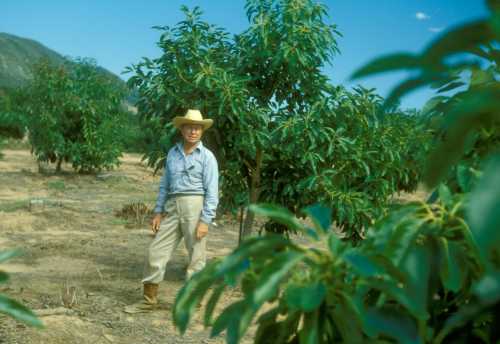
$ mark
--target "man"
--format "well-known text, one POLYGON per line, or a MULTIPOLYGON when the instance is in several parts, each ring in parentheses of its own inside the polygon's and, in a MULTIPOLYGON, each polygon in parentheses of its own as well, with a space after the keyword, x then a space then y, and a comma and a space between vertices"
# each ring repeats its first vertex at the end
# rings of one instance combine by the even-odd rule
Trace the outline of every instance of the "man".
POLYGON ((192 274, 200 270, 205 266, 206 258, 205 244, 210 224, 215 216, 218 200, 218 164, 212 152, 202 145, 201 138, 204 131, 212 126, 213 120, 203 118, 199 110, 188 110, 184 117, 177 116, 173 120, 173 125, 180 130, 184 141, 177 144, 169 150, 166 161, 165 171, 160 182, 159 192, 155 209, 155 214, 152 224, 152 230, 155 236, 149 247, 145 276, 142 281, 144 286, 144 301, 126 308, 125 312, 134 313, 154 309, 158 302, 157 296, 159 283, 163 280, 166 265, 179 242, 183 237, 189 256, 189 262, 186 274, 186 279, 190 278, 192 274))

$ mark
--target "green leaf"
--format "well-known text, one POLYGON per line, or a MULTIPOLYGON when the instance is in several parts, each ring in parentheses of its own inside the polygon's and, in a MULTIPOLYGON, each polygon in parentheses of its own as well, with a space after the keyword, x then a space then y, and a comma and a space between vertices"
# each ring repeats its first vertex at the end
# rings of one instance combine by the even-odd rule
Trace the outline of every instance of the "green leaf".
POLYGON ((286 226, 291 230, 302 231, 304 230, 303 226, 293 214, 285 208, 278 206, 270 204, 260 204, 258 205, 251 205, 250 210, 260 215, 269 217, 273 220, 286 226))
POLYGON ((300 285, 292 284, 287 287, 284 297, 289 307, 293 309, 297 309, 301 310, 305 312, 310 312, 318 308, 322 303, 326 295, 326 286, 321 282, 319 281, 314 283, 306 285, 300 285))
POLYGON ((332 223, 332 210, 328 207, 326 207, 320 204, 315 204, 304 209, 303 212, 307 215, 312 219, 315 226, 317 232, 328 232, 329 228, 332 223))
POLYGON ((211 296, 205 307, 204 320, 204 325, 207 326, 211 325, 212 321, 213 313, 217 304, 225 289, 226 285, 224 284, 220 284, 220 285, 216 287, 213 291, 211 296))
POLYGON ((304 320, 303 327, 299 334, 300 342, 302 344, 316 344, 320 343, 320 337, 318 329, 318 311, 313 311, 315 312, 305 313, 303 318, 304 320))
POLYGON ((473 292, 478 298, 481 303, 486 306, 488 305, 492 305, 500 301, 500 271, 495 271, 487 274, 479 281, 473 286, 473 292))
POLYGON ((487 163, 483 176, 477 186, 472 192, 466 210, 472 232, 478 246, 483 253, 487 256, 491 249, 498 249, 500 246, 500 187, 500 155, 496 155, 487 163))
POLYGON ((292 243, 287 239, 280 235, 273 235, 269 234, 263 237, 253 237, 245 241, 234 251, 221 262, 217 268, 216 273, 216 277, 222 277, 226 278, 228 274, 234 275, 233 278, 246 270, 249 266, 248 258, 259 257, 261 253, 268 253, 288 246, 292 246, 292 243))
POLYGON ((466 92, 461 96, 461 100, 447 113, 446 120, 448 127, 447 134, 444 141, 432 152, 425 176, 425 182, 429 187, 433 187, 448 173, 450 166, 458 162, 463 154, 466 142, 472 132, 477 128, 496 117, 496 112, 500 104, 500 92, 491 87, 486 89, 480 89, 466 92))
POLYGON ((271 263, 263 270, 257 283, 254 291, 251 297, 253 304, 260 307, 263 303, 275 295, 279 285, 284 277, 288 274, 291 269, 295 267, 297 263, 301 261, 305 256, 305 252, 289 251, 285 251, 274 256, 271 263))
POLYGON ((42 328, 43 326, 42 322, 40 321, 32 311, 23 305, 16 301, 6 297, 0 294, 0 312, 4 313, 10 316, 31 326, 42 328))
POLYGON ((442 93, 450 91, 455 89, 466 85, 465 83, 460 81, 455 81, 457 82, 452 82, 438 89, 437 93, 442 93))
POLYGON ((457 183, 458 183, 463 192, 470 192, 472 188, 474 177, 469 167, 463 164, 459 164, 457 167, 456 175, 457 179, 457 183))
POLYGON ((481 44, 485 44, 494 39, 494 35, 486 21, 477 21, 466 24, 446 33, 434 42, 426 49, 422 55, 422 59, 427 63, 433 65, 441 62, 445 57, 455 53, 464 52, 481 44))
POLYGON ((393 89, 392 89, 387 98, 384 104, 384 107, 389 108, 395 104, 405 95, 410 92, 427 85, 438 80, 438 76, 431 74, 423 74, 417 77, 408 79, 401 83, 393 89))
POLYGON ((420 344, 424 341, 419 337, 417 327, 414 320, 406 314, 395 308, 389 307, 385 307, 383 308, 371 308, 365 311, 364 316, 364 327, 368 335, 373 338, 383 335, 396 339, 399 343, 416 344, 420 344))
POLYGON ((367 64, 361 68, 355 71, 351 77, 351 79, 356 79, 364 77, 370 75, 391 71, 405 69, 412 69, 420 67, 420 59, 417 55, 406 53, 398 53, 396 54, 392 54, 378 58, 371 61, 367 64))
POLYGON ((444 96, 437 96, 428 100, 425 104, 422 110, 422 113, 425 114, 429 114, 436 110, 436 108, 449 98, 444 96))
POLYGON ((0 262, 3 262, 7 260, 20 255, 21 253, 21 251, 17 250, 8 250, 6 251, 0 251, 0 262))
POLYGON ((339 297, 332 314, 336 325, 342 337, 344 343, 363 343, 363 330, 361 313, 355 303, 349 295, 341 291, 338 291, 339 297))
POLYGON ((193 275, 191 279, 180 289, 176 297, 173 312, 174 323, 179 329, 182 334, 186 331, 189 322, 197 306, 201 301, 204 295, 208 292, 208 288, 214 283, 217 277, 215 277, 215 272, 219 262, 217 261, 209 264, 201 271, 193 275))
POLYGON ((440 276, 442 283, 445 288, 454 292, 458 292, 461 288, 465 277, 462 268, 465 261, 462 251, 461 245, 454 242, 448 241, 446 239, 442 239, 441 243, 444 256, 441 263, 440 276))
POLYGON ((343 255, 346 262, 353 266, 360 275, 364 277, 371 277, 375 275, 380 274, 384 271, 379 268, 379 266, 373 263, 370 258, 366 256, 354 249, 343 255))
POLYGON ((211 337, 214 337, 218 335, 223 331, 230 328, 232 329, 231 333, 227 332, 227 343, 238 343, 233 340, 238 339, 239 335, 238 331, 234 332, 235 326, 239 325, 240 318, 244 311, 247 306, 245 301, 241 300, 232 304, 225 309, 219 316, 216 320, 212 328, 211 337))
POLYGON ((406 305, 413 314, 413 315, 422 320, 426 320, 429 316, 427 311, 428 301, 428 292, 431 262, 429 250, 427 246, 415 245, 410 249, 400 268, 407 274, 408 278, 407 283, 403 285, 402 291, 406 296, 405 300, 400 301, 410 302, 406 304, 406 305))
POLYGON ((453 206, 454 203, 453 198, 453 197, 450 190, 444 183, 440 184, 438 191, 440 200, 445 206, 449 208, 453 206))

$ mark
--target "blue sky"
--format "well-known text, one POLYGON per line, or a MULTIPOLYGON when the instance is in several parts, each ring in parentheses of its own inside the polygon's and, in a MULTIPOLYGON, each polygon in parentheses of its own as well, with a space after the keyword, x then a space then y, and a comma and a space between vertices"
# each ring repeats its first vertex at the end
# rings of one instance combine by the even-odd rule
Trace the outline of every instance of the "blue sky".
MULTIPOLYGON (((199 6, 204 12, 204 20, 220 26, 235 34, 243 31, 248 25, 244 9, 245 0, 150 0, 141 2, 128 0, 115 1, 105 0, 68 1, 52 0, 0 0, 0 31, 34 39, 64 55, 95 58, 100 65, 117 74, 121 73, 126 66, 137 62, 144 56, 151 58, 159 56, 160 52, 156 45, 159 35, 158 31, 150 28, 155 25, 174 25, 183 18, 179 7, 184 4, 190 7, 199 6)), ((353 71, 377 56, 398 51, 419 52, 434 39, 451 27, 468 20, 483 17, 487 14, 484 1, 480 0, 322 0, 329 8, 329 21, 336 24, 343 35, 339 40, 340 55, 333 60, 333 66, 324 69, 334 84, 354 85, 347 80, 353 71)), ((397 73, 355 81, 367 87, 376 87, 384 97, 405 73, 397 73)), ((402 102, 403 107, 420 107, 433 95, 430 90, 421 90, 405 97, 402 102)))

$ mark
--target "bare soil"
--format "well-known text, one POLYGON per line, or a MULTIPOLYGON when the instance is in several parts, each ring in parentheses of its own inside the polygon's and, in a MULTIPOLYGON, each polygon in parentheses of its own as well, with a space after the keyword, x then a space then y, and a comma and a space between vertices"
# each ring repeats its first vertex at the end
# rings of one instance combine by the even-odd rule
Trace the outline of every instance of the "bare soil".
MULTIPOLYGON (((128 203, 141 202, 153 207, 160 179, 141 163, 139 155, 127 154, 121 160, 122 164, 118 169, 98 175, 80 175, 73 172, 70 166, 64 166, 65 174, 39 174, 37 164, 27 149, 3 150, 4 158, 0 160, 0 250, 19 248, 24 254, 1 265, 0 269, 9 272, 11 277, 8 283, 0 285, 0 292, 21 302, 40 313, 46 329, 34 329, 0 314, 0 343, 16 344, 63 343, 224 343, 224 337, 210 338, 209 329, 204 329, 201 319, 202 315, 198 313, 184 337, 173 327, 171 310, 177 291, 183 286, 187 255, 182 243, 167 268, 165 279, 160 288, 161 309, 150 313, 130 315, 123 312, 124 306, 141 300, 141 280, 146 249, 151 239, 149 224, 137 225, 116 217, 115 213, 128 203)), ((218 220, 218 226, 212 229, 208 238, 208 253, 211 258, 227 255, 238 243, 238 224, 229 219, 218 220)), ((241 295, 236 291, 222 303, 228 304, 241 295)))

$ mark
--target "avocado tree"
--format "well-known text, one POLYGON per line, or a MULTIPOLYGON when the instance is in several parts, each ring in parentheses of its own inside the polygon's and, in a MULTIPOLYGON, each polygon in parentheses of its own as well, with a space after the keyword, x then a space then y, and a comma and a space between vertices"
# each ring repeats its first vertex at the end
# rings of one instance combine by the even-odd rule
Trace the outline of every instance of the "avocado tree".
MULTIPOLYGON (((383 122, 377 134, 380 142, 396 140, 398 129, 388 129, 389 115, 383 120, 381 101, 373 92, 357 91, 351 92, 331 85, 322 70, 338 52, 337 38, 340 34, 334 25, 327 23, 326 7, 311 0, 302 1, 294 0, 266 1, 248 0, 246 6, 249 28, 232 38, 225 30, 202 21, 200 9, 189 10, 183 7, 186 19, 173 27, 156 27, 162 32, 158 43, 163 55, 153 60, 147 58, 127 69, 133 74, 128 83, 137 89, 139 97, 137 104, 144 131, 149 134, 145 158, 150 166, 161 168, 169 146, 176 136, 169 121, 189 108, 199 108, 205 116, 215 119, 215 126, 205 134, 206 143, 215 153, 220 165, 222 189, 221 210, 231 210, 257 202, 278 202, 295 211, 315 197, 326 186, 331 196, 324 199, 333 207, 344 207, 335 213, 340 227, 352 228, 355 223, 368 223, 380 214, 380 206, 395 192, 404 188, 402 184, 415 186, 419 174, 400 167, 407 154, 398 151, 412 145, 409 141, 419 142, 413 147, 424 147, 412 134, 418 131, 405 130, 400 137, 406 144, 384 146, 384 159, 393 159, 393 170, 380 170, 378 178, 376 165, 383 165, 375 152, 379 147, 370 147, 368 139, 362 137, 383 122), (357 151, 357 160, 348 163, 349 150, 357 151), (365 190, 370 190, 371 204, 363 202, 365 190), (356 165, 356 174, 351 173, 349 165, 356 165), (372 212, 366 210, 376 204, 377 210, 372 212), (321 178, 323 182, 318 184, 314 178, 321 178), (365 187, 367 182, 375 190, 365 187), (384 172, 390 175, 379 178, 384 172)), ((251 233, 254 215, 250 210, 245 218, 244 235, 251 233)))
POLYGON ((22 139, 25 133, 25 118, 19 110, 18 103, 18 98, 21 96, 17 90, 4 89, 0 89, 0 147, 4 138, 22 139))
POLYGON ((45 60, 33 65, 33 82, 23 90, 25 98, 23 105, 27 118, 27 127, 29 131, 29 140, 32 146, 32 151, 40 162, 47 162, 56 163, 56 170, 60 172, 62 161, 70 162, 77 171, 86 173, 118 165, 122 150, 120 138, 120 131, 123 115, 122 102, 124 98, 124 90, 111 79, 98 69, 94 61, 87 59, 77 59, 56 67, 45 60))

